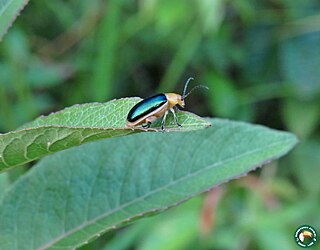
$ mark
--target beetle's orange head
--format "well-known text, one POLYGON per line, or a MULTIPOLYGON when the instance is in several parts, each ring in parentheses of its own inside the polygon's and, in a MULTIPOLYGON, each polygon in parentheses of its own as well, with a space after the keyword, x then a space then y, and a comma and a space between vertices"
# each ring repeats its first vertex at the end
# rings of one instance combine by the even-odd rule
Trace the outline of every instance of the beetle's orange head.
POLYGON ((179 95, 178 104, 180 107, 184 108, 185 106, 185 105, 184 98, 183 100, 181 95, 179 95))
POLYGON ((184 100, 183 100, 181 95, 174 93, 167 93, 165 94, 169 103, 170 107, 172 107, 178 105, 183 108, 184 108, 185 104, 184 100))

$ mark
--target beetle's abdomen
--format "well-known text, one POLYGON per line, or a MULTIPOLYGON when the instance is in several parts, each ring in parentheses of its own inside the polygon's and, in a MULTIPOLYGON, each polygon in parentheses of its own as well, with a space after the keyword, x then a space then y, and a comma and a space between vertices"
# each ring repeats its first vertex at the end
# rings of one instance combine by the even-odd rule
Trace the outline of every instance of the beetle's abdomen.
POLYGON ((136 104, 129 112, 127 117, 127 121, 131 122, 135 122, 143 117, 147 117, 149 113, 150 114, 155 110, 164 105, 167 103, 167 99, 165 95, 166 94, 159 94, 152 96, 145 99, 136 104))

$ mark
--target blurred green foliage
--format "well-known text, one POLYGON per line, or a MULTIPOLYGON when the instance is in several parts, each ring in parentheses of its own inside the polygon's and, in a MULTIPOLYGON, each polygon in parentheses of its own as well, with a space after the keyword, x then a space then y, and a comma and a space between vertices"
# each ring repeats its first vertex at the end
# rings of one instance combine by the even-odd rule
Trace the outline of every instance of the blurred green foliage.
MULTIPOLYGON (((207 85, 210 89, 209 93, 197 92, 187 98, 187 109, 203 116, 216 116, 263 124, 273 128, 288 130, 298 135, 301 144, 283 160, 265 168, 254 175, 223 185, 223 193, 217 206, 211 209, 215 219, 206 233, 201 230, 201 217, 207 194, 196 198, 162 215, 105 236, 82 249, 199 249, 292 249, 296 247, 293 238, 295 229, 302 224, 310 224, 320 231, 320 160, 319 156, 320 146, 319 136, 320 128, 320 2, 315 0, 273 0, 237 0, 233 1, 219 0, 180 1, 176 0, 142 0, 138 1, 118 0, 101 1, 57 0, 31 1, 0 44, 0 132, 9 131, 42 114, 46 114, 72 104, 96 101, 101 102, 120 97, 131 96, 145 97, 156 92, 181 92, 185 81, 190 76, 195 76, 195 82, 207 85)), ((11 185, 8 178, 0 186, 11 185)))

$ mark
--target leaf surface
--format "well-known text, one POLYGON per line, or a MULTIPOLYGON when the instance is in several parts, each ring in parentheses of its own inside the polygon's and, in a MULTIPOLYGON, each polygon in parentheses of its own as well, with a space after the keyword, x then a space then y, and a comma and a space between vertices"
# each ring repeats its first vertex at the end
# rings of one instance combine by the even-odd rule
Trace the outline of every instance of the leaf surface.
POLYGON ((73 249, 97 237, 102 233, 119 227, 144 216, 157 213, 223 182, 243 175, 259 166, 284 155, 296 144, 297 140, 294 135, 259 126, 225 120, 213 119, 211 128, 185 133, 143 133, 93 142, 48 156, 42 160, 6 193, 0 207, 0 250, 41 249, 73 249))
POLYGON ((0 41, 14 21, 21 11, 29 1, 30 0, 0 0, 0 41))
MULTIPOLYGON (((148 131, 159 131, 160 125, 160 119, 153 123, 151 129, 144 129, 137 127, 131 129, 125 128, 126 118, 129 111, 141 98, 125 98, 110 101, 106 103, 93 103, 73 106, 47 116, 40 117, 34 121, 25 125, 18 130, 4 134, 0 134, 0 172, 15 166, 32 161, 50 153, 59 151, 91 141, 100 139, 126 135, 137 132, 148 131)), ((174 124, 172 115, 168 116, 165 127, 167 131, 186 131, 202 129, 211 125, 208 121, 194 114, 187 112, 177 112, 177 118, 182 125, 181 129, 174 124)))

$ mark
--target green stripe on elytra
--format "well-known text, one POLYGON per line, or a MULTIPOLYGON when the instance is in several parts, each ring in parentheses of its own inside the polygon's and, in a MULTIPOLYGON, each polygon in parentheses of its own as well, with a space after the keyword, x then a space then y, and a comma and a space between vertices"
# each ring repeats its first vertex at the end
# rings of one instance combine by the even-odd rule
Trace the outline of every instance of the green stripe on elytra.
POLYGON ((167 101, 165 94, 158 94, 153 96, 152 96, 145 99, 138 103, 132 108, 128 114, 127 119, 130 122, 134 122, 157 109, 165 104, 167 101))

